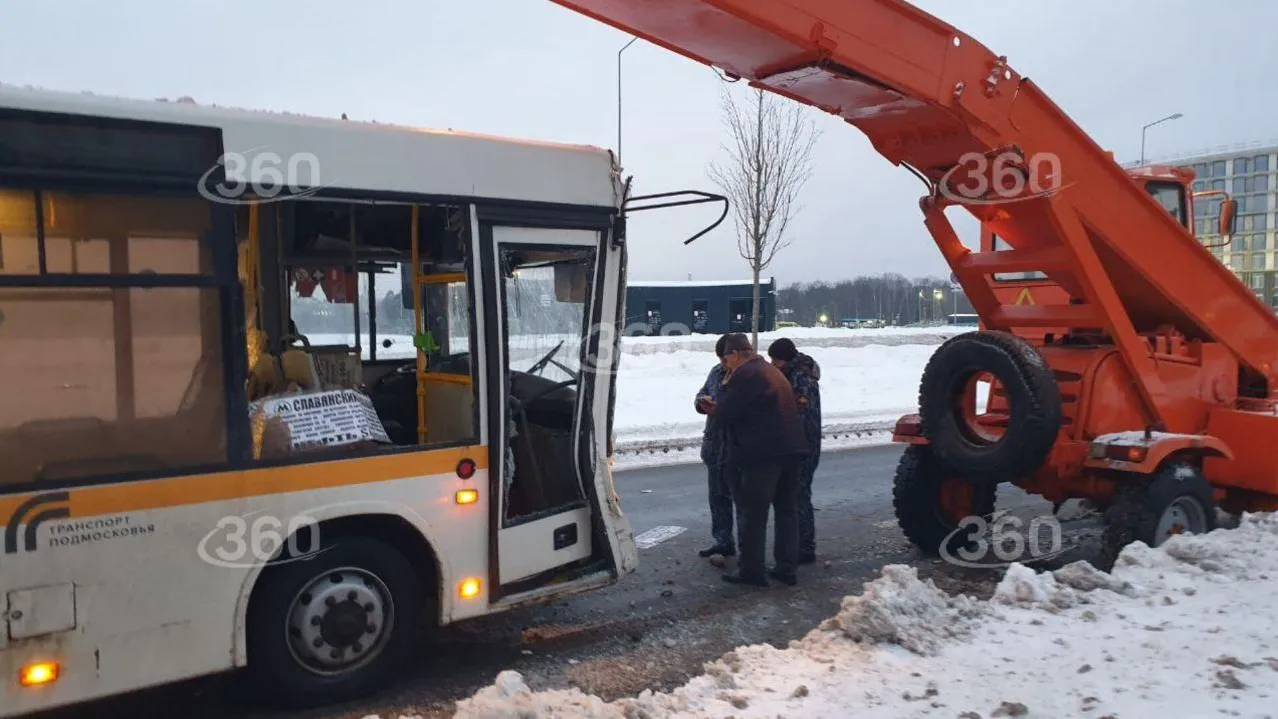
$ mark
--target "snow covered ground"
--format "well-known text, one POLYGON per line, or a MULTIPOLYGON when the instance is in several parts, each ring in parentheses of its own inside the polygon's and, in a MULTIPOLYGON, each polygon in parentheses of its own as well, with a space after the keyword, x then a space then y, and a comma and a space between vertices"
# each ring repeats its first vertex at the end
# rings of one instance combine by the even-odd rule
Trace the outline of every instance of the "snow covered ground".
POLYGON ((740 647, 705 666, 705 672, 670 693, 653 693, 607 702, 576 690, 530 691, 517 671, 502 671, 492 685, 458 704, 455 716, 465 719, 591 718, 596 719, 736 718, 955 717, 1086 717, 1125 719, 1154 716, 1197 717, 1278 717, 1278 613, 1273 611, 1273 598, 1278 591, 1278 516, 1245 515, 1237 529, 1174 538, 1155 551, 1140 543, 1127 547, 1111 575, 1080 562, 1046 574, 1013 564, 990 601, 947 596, 908 566, 890 565, 858 595, 844 598, 840 613, 783 650, 764 645, 740 647))
MULTIPOLYGON (((939 343, 847 346, 811 346, 801 340, 796 340, 801 350, 810 354, 822 366, 821 393, 823 422, 828 425, 844 422, 891 422, 903 414, 916 411, 918 384, 924 367, 939 343)), ((618 382, 616 416, 617 442, 621 444, 652 439, 675 439, 699 436, 704 426, 705 418, 693 409, 693 399, 716 361, 712 341, 707 349, 694 351, 671 346, 661 347, 662 351, 623 354, 618 382)))
MULTIPOLYGON (((826 433, 822 448, 833 450, 888 442, 891 425, 902 415, 917 411, 917 388, 925 365, 937 347, 949 337, 973 329, 968 327, 894 327, 875 329, 792 328, 759 335, 760 352, 782 335, 793 339, 800 350, 813 356, 821 366, 822 415, 826 433)), ((696 335, 679 337, 640 337, 623 339, 623 354, 620 362, 615 423, 617 447, 615 470, 699 461, 697 444, 706 420, 693 409, 692 401, 716 360, 713 350, 717 335, 696 335)))

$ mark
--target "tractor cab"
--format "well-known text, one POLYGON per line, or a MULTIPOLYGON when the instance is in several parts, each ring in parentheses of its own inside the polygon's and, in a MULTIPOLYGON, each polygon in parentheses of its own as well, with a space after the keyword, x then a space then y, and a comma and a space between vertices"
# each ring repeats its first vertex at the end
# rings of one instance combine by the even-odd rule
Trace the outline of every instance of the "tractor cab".
MULTIPOLYGON (((1215 233, 1224 236, 1232 235, 1237 202, 1230 198, 1227 192, 1220 190, 1192 191, 1192 184, 1196 176, 1192 168, 1164 165, 1147 165, 1127 169, 1128 176, 1171 214, 1189 232, 1194 233, 1195 223, 1196 200, 1206 200, 1201 206, 1207 216, 1217 218, 1219 226, 1215 233)), ((1069 304, 1069 294, 1040 271, 1026 271, 994 274, 991 283, 996 296, 1005 304, 1019 305, 1069 304)), ((996 234, 989 224, 981 223, 980 252, 1011 250, 1010 245, 996 234)), ((1041 343, 1045 336, 1060 336, 1066 328, 1036 328, 1032 335, 1024 338, 1035 344, 1041 343)), ((1204 244, 1209 249, 1218 245, 1204 244)))

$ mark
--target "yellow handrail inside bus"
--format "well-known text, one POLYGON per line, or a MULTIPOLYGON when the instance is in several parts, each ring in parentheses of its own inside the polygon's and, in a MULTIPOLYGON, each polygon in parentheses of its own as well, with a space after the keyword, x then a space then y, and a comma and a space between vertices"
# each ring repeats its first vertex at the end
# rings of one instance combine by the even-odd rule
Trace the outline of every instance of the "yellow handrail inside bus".
POLYGON ((414 313, 414 342, 417 360, 416 383, 418 417, 417 426, 417 435, 419 444, 426 444, 427 435, 426 416, 426 394, 423 379, 427 369, 426 353, 420 340, 424 333, 423 290, 419 248, 419 228, 420 206, 413 203, 411 215, 411 256, 413 280, 411 284, 413 291, 414 313))
POLYGON ((448 284, 466 281, 466 276, 464 272, 462 273, 449 273, 425 275, 421 276, 421 285, 427 285, 448 284))
POLYGON ((260 253, 259 208, 258 203, 249 204, 247 238, 242 258, 242 281, 245 300, 246 324, 246 349, 248 365, 251 369, 256 364, 260 356, 267 351, 265 338, 260 331, 259 285, 260 279, 260 253))

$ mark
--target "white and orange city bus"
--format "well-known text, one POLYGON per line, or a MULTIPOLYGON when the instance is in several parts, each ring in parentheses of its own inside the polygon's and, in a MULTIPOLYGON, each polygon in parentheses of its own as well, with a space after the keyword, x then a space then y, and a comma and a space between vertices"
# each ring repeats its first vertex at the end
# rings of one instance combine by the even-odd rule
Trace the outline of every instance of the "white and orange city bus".
POLYGON ((0 601, 0 716, 8 717, 241 667, 282 701, 314 704, 345 699, 377 688, 429 628, 609 585, 637 568, 637 549, 611 482, 612 412, 624 291, 626 189, 611 151, 333 119, 0 87, 0 601))

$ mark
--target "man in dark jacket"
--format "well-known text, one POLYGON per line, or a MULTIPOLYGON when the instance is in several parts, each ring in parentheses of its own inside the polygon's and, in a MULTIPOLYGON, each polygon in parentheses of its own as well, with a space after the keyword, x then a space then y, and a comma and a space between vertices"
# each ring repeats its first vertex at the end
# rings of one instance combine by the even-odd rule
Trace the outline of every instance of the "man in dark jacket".
POLYGON ((813 478, 819 462, 822 436, 821 405, 819 386, 820 368, 813 358, 798 351, 793 342, 785 337, 775 341, 767 350, 773 364, 786 376, 794 390, 799 407, 799 412, 810 451, 802 464, 797 498, 799 533, 799 564, 815 563, 815 529, 814 512, 811 499, 813 478))
POLYGON ((696 412, 707 415, 701 450, 701 458, 707 469, 713 545, 699 552, 700 557, 709 557, 716 554, 726 557, 736 555, 736 544, 733 533, 734 525, 734 506, 730 480, 726 465, 726 435, 716 417, 706 412, 720 395, 727 372, 724 349, 727 336, 723 335, 716 343, 715 351, 719 360, 710 371, 694 402, 696 412))
POLYGON ((728 465, 738 484, 733 488, 738 510, 740 555, 738 573, 723 575, 726 582, 767 586, 764 557, 769 509, 775 511, 774 569, 769 573, 775 580, 792 585, 797 583, 798 537, 796 497, 801 461, 809 453, 798 415, 798 404, 790 384, 782 373, 756 353, 745 334, 731 334, 725 340, 725 356, 730 376, 718 400, 707 408, 728 433, 728 465))

